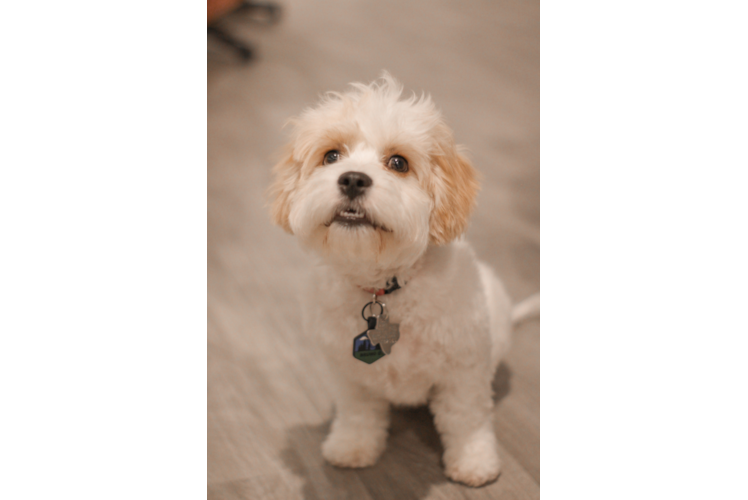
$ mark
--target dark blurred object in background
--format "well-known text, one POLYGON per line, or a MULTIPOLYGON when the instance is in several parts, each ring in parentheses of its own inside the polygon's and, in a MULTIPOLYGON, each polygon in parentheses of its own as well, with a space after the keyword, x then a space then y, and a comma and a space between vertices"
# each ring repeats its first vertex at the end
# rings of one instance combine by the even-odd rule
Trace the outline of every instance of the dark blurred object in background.
POLYGON ((280 18, 280 5, 270 2, 255 2, 236 0, 207 0, 207 26, 208 35, 211 35, 236 51, 240 57, 245 62, 252 58, 253 52, 251 46, 235 38, 224 29, 216 25, 221 19, 228 15, 241 14, 249 14, 253 21, 265 24, 275 24, 280 18))

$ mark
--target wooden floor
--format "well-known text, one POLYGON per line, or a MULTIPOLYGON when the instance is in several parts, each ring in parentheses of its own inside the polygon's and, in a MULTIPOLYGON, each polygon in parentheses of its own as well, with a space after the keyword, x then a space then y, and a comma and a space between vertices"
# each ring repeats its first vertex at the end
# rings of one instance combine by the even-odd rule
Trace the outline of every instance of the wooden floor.
POLYGON ((285 2, 282 23, 268 28, 237 18, 224 24, 233 34, 253 42, 259 58, 243 67, 221 46, 209 41, 208 64, 208 499, 385 499, 538 498, 540 477, 539 322, 531 321, 516 330, 512 351, 496 375, 495 427, 499 437, 504 468, 498 482, 476 490, 446 480, 440 465, 441 446, 428 409, 395 409, 388 449, 375 467, 357 471, 337 469, 323 462, 319 447, 330 425, 333 407, 328 385, 329 375, 316 345, 303 338, 298 299, 298 276, 306 271, 308 261, 292 237, 270 224, 264 198, 274 155, 283 143, 283 122, 312 103, 322 91, 344 89, 349 81, 371 81, 385 68, 412 90, 430 92, 483 175, 482 193, 468 235, 478 254, 501 275, 515 300, 539 290, 539 6, 537 1, 340 1, 285 2))

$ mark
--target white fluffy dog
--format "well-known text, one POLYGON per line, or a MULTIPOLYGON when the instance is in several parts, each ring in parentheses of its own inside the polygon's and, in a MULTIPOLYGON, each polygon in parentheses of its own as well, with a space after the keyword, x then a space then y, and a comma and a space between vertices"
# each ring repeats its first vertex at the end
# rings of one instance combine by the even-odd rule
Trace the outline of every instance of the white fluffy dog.
POLYGON ((318 290, 308 296, 306 323, 324 350, 337 377, 336 416, 321 452, 330 463, 344 467, 366 467, 374 464, 385 449, 389 422, 389 406, 429 404, 445 449, 443 459, 447 477, 475 487, 496 479, 501 469, 492 419, 492 381, 500 359, 508 350, 512 323, 539 310, 539 296, 514 308, 503 286, 488 267, 477 260, 471 247, 460 239, 475 203, 478 186, 474 169, 454 143, 452 133, 428 96, 401 99, 402 87, 386 73, 382 79, 369 85, 355 83, 348 93, 328 93, 320 103, 293 120, 293 136, 286 153, 274 170, 276 178, 271 190, 273 221, 298 238, 301 245, 321 258, 313 281, 318 290), (376 347, 367 336, 386 327, 390 338, 376 347), (363 314, 360 310, 375 297, 387 307, 371 304, 363 314), (363 322, 362 316, 379 318, 363 322))

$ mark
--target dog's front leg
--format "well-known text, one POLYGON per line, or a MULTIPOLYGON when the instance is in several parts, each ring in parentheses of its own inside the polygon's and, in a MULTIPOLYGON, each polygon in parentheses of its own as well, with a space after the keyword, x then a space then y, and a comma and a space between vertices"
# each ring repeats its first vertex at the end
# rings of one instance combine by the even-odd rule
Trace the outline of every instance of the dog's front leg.
POLYGON ((433 413, 436 427, 440 434, 445 451, 443 457, 446 475, 453 480, 472 486, 480 486, 497 478, 500 472, 501 464, 497 449, 497 442, 493 427, 492 416, 493 402, 490 380, 484 380, 472 370, 464 369, 465 371, 451 374, 449 379, 437 385, 429 407, 433 413))
POLYGON ((322 445, 322 454, 327 461, 336 466, 358 468, 374 465, 379 457, 385 449, 389 423, 389 403, 385 400, 372 394, 363 386, 347 381, 340 381, 340 391, 336 399, 336 413, 330 433, 322 445))

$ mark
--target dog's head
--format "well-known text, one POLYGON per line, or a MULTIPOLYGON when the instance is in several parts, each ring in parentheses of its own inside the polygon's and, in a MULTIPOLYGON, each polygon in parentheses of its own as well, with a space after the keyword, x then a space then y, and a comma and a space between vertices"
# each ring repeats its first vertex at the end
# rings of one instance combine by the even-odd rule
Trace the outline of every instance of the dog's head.
POLYGON ((293 135, 282 160, 274 167, 275 181, 271 188, 273 221, 299 238, 302 245, 337 263, 375 266, 382 269, 411 265, 423 254, 429 243, 439 245, 452 241, 463 233, 475 202, 478 186, 474 169, 455 144, 450 130, 428 96, 401 99, 402 87, 386 73, 382 79, 369 85, 353 84, 349 93, 328 93, 316 107, 305 110, 300 117, 292 120, 293 135))

